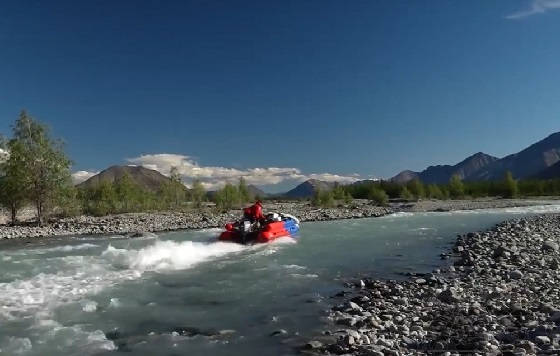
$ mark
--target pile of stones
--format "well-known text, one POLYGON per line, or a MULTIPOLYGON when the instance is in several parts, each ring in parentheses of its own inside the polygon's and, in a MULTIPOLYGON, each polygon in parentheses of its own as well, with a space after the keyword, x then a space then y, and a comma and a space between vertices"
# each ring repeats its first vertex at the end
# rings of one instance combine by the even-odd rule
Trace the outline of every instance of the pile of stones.
POLYGON ((560 214, 550 214, 504 222, 485 232, 462 235, 458 237, 452 251, 452 265, 423 275, 418 274, 404 281, 364 279, 352 284, 350 290, 338 294, 346 301, 335 306, 329 312, 330 326, 321 337, 306 344, 303 350, 316 354, 387 355, 429 354, 455 355, 462 354, 496 354, 519 355, 560 353, 560 214))

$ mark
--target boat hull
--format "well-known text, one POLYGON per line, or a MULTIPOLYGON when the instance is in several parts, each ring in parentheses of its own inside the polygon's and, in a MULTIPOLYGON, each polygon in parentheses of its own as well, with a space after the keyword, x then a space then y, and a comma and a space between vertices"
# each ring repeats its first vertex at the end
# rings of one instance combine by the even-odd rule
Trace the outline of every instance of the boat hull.
POLYGON ((267 243, 281 237, 293 237, 299 230, 299 225, 295 219, 287 219, 280 221, 276 221, 265 224, 260 230, 243 234, 237 230, 230 230, 222 232, 219 237, 219 241, 224 241, 240 243, 267 243))

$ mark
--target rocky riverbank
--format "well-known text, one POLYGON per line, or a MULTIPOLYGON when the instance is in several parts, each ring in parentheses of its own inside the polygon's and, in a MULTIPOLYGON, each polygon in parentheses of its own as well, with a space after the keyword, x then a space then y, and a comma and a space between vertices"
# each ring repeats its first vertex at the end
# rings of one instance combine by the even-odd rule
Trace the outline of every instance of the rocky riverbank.
MULTIPOLYGON (((16 226, 0 225, 0 239, 29 238, 55 236, 97 234, 130 234, 134 235, 144 232, 157 232, 184 229, 197 229, 223 227, 227 223, 238 219, 240 215, 240 210, 234 210, 223 213, 218 213, 209 206, 204 209, 181 212, 129 213, 101 217, 83 216, 62 219, 39 227, 31 223, 16 226)), ((380 207, 372 205, 366 201, 357 201, 347 207, 327 208, 317 208, 312 206, 307 202, 278 202, 265 204, 265 212, 275 211, 289 213, 296 216, 302 221, 318 221, 382 216, 394 212, 390 207, 380 207)))
MULTIPOLYGON (((224 213, 217 213, 210 206, 203 209, 179 212, 130 213, 100 217, 82 216, 57 220, 41 227, 35 226, 31 221, 33 217, 31 210, 21 218, 30 222, 16 226, 7 225, 5 216, 0 221, 5 222, 0 227, 0 239, 30 238, 56 236, 98 234, 138 234, 144 232, 157 232, 184 229, 197 229, 222 227, 228 222, 238 219, 241 211, 235 210, 224 213)), ((386 207, 373 206, 368 200, 354 200, 351 204, 333 208, 319 208, 311 206, 309 202, 304 201, 284 202, 265 202, 265 211, 275 211, 289 213, 296 216, 302 221, 320 221, 372 217, 376 217, 402 211, 447 211, 456 210, 512 207, 545 204, 542 200, 505 199, 483 199, 479 200, 434 201, 428 200, 406 203, 395 202, 386 207)))
POLYGON ((459 236, 450 255, 444 254, 442 258, 454 257, 452 265, 424 275, 417 275, 405 281, 381 280, 361 280, 350 285, 349 289, 337 295, 342 302, 331 309, 329 317, 332 323, 322 337, 309 342, 304 348, 309 353, 320 354, 383 355, 435 354, 496 354, 519 355, 560 353, 560 214, 550 214, 504 222, 487 231, 459 236))

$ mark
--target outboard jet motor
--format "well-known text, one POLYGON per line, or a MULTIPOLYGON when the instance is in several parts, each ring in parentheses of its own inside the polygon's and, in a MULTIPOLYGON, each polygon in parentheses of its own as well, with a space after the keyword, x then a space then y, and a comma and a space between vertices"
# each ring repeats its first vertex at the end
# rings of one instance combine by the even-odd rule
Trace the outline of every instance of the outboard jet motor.
POLYGON ((246 241, 246 235, 252 231, 252 225, 250 221, 248 220, 242 220, 239 229, 241 233, 242 243, 244 244, 246 241))
POLYGON ((247 233, 251 232, 251 225, 252 225, 250 221, 248 220, 244 220, 242 221, 241 230, 243 234, 247 234, 247 233))

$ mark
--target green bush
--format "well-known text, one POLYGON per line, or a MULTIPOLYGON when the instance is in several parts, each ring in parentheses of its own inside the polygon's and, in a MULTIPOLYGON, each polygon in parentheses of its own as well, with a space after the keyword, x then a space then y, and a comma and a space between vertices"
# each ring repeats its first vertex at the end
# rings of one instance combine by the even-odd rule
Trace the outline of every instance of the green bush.
POLYGON ((312 199, 311 202, 313 206, 322 207, 332 207, 336 204, 335 203, 334 195, 332 191, 324 191, 317 189, 319 190, 316 190, 312 199))
POLYGON ((378 205, 384 206, 388 204, 389 197, 388 197, 387 193, 383 190, 374 186, 372 186, 368 194, 368 199, 374 202, 378 205))
POLYGON ((465 194, 465 190, 464 185, 461 179, 458 175, 453 175, 450 180, 449 186, 449 190, 450 196, 454 199, 456 199, 463 198, 465 194))
POLYGON ((505 175, 504 182, 504 197, 511 198, 513 198, 517 196, 519 192, 518 184, 516 180, 513 177, 511 172, 507 171, 505 175))
POLYGON ((58 208, 58 214, 63 217, 77 216, 82 212, 82 208, 78 196, 78 191, 70 182, 62 187, 56 196, 56 200, 53 205, 58 208))
POLYGON ((186 188, 183 183, 177 167, 172 167, 170 171, 169 181, 162 185, 161 190, 161 196, 163 201, 163 205, 168 209, 178 209, 183 206, 186 200, 187 196, 187 192, 186 188))
POLYGON ((415 179, 407 183, 407 187, 410 192, 416 199, 420 199, 425 198, 426 195, 425 188, 422 182, 418 179, 415 179))
POLYGON ((241 201, 239 192, 237 187, 232 185, 231 183, 227 183, 222 189, 218 190, 214 196, 214 201, 218 209, 223 211, 231 209, 238 206, 241 201))
POLYGON ((199 180, 195 180, 193 183, 192 188, 190 192, 190 198, 193 203, 194 207, 199 208, 200 208, 202 204, 206 199, 206 192, 202 184, 199 180))
POLYGON ((400 197, 402 199, 409 201, 409 200, 413 200, 414 198, 413 194, 410 192, 406 186, 403 186, 401 190, 400 197))
POLYGON ((332 195, 334 200, 337 201, 341 201, 347 204, 351 203, 353 199, 351 194, 346 190, 346 187, 337 184, 333 190, 332 191, 332 195))
POLYGON ((238 187, 237 186, 239 197, 239 201, 242 203, 246 203, 253 200, 254 198, 250 192, 245 180, 242 176, 239 180, 238 187))
POLYGON ((441 199, 439 200, 445 199, 445 195, 444 194, 438 185, 433 184, 429 184, 427 188, 428 192, 428 197, 434 199, 441 199))

